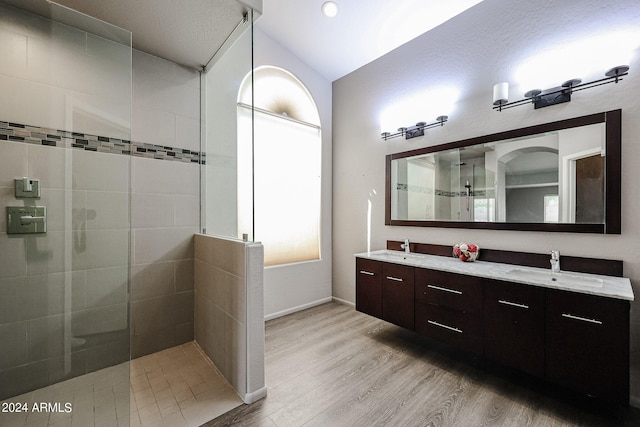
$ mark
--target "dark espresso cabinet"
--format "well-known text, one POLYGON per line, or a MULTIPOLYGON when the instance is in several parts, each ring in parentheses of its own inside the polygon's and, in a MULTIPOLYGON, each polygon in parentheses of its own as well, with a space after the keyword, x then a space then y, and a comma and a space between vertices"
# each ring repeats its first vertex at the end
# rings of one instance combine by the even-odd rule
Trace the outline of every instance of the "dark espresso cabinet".
POLYGON ((384 263, 382 270, 382 319, 411 330, 414 330, 414 267, 388 263, 384 263))
POLYGON ((549 380, 600 399, 612 402, 629 402, 629 305, 626 301, 549 289, 546 297, 546 375, 549 380))
POLYGON ((356 309, 458 348, 475 353, 573 390, 608 402, 629 404, 629 301, 620 299, 609 298, 465 275, 356 257, 356 309))
POLYGON ((362 312, 378 318, 382 318, 382 262, 368 259, 356 258, 356 309, 362 312))
POLYGON ((484 288, 484 317, 485 355, 494 360, 537 376, 544 376, 545 370, 545 289, 532 286, 496 281, 489 281, 484 288))
POLYGON ((413 267, 365 259, 357 258, 356 263, 356 309, 362 312, 412 330, 414 329, 414 271, 413 267))

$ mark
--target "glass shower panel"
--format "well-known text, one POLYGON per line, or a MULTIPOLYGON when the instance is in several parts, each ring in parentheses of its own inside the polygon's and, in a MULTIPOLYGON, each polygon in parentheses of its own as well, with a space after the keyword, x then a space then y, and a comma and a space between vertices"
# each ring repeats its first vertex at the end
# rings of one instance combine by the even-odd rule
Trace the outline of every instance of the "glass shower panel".
POLYGON ((485 166, 485 160, 484 155, 471 152, 470 155, 461 156, 459 161, 456 166, 456 173, 452 186, 457 187, 454 199, 458 210, 457 219, 461 221, 491 221, 493 216, 494 206, 493 208, 494 201, 487 198, 493 196, 487 192, 487 180, 492 181, 485 166))
POLYGON ((473 216, 474 221, 481 222, 495 222, 495 189, 494 185, 495 181, 495 172, 486 168, 484 164, 478 164, 474 169, 474 189, 472 190, 474 211, 473 216))
POLYGON ((132 68, 131 33, 47 1, 16 3, 28 10, 0 3, 0 90, 3 94, 0 104, 0 272, 0 398, 3 402, 0 425, 114 425, 129 425, 129 373, 130 343, 129 316, 131 73, 132 68))
POLYGON ((202 110, 204 119, 202 123, 202 152, 205 153, 201 170, 201 182, 202 194, 201 213, 202 233, 235 238, 242 238, 245 233, 249 240, 253 240, 253 115, 252 107, 253 59, 253 23, 256 18, 253 11, 249 9, 245 19, 241 21, 222 47, 210 61, 202 75, 202 110), (245 102, 239 102, 241 87, 249 91, 250 106, 245 102), (238 141, 249 141, 245 145, 238 141))
POLYGON ((435 181, 435 218, 441 220, 457 220, 460 216, 460 166, 461 162, 459 152, 455 151, 447 153, 434 153, 435 181))

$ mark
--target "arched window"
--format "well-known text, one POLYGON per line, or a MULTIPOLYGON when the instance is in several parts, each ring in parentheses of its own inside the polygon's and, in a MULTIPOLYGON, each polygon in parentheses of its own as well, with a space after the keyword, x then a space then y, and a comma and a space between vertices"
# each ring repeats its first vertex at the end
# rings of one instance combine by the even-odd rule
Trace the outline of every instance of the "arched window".
POLYGON ((295 76, 283 69, 270 66, 262 66, 253 71, 253 95, 250 74, 246 77, 240 89, 238 100, 238 213, 239 235, 253 231, 253 240, 263 242, 266 266, 320 259, 320 249, 321 149, 321 131, 318 110, 308 90, 295 76), (254 121, 252 146, 251 124, 252 112, 254 121))

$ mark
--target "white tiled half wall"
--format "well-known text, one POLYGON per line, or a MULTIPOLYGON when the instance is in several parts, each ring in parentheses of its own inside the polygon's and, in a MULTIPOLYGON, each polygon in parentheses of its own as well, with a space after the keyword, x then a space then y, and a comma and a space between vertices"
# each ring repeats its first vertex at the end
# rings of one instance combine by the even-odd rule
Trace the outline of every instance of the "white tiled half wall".
POLYGON ((219 237, 197 234, 195 238, 195 338, 198 343, 246 403, 250 403, 265 396, 264 367, 263 248, 260 243, 247 242, 219 237))

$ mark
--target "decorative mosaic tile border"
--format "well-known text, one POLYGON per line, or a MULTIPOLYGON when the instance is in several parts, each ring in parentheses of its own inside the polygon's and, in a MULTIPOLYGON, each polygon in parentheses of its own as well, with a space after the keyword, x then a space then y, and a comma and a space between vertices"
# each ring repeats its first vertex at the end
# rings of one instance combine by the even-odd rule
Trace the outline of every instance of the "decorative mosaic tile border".
MULTIPOLYGON (((467 195, 466 191, 457 192, 453 192, 434 189, 425 187, 415 186, 409 186, 408 184, 398 183, 396 188, 400 191, 408 191, 416 193, 430 194, 434 194, 438 196, 449 197, 466 197, 467 195)), ((470 196, 477 197, 486 197, 486 190, 476 190, 471 192, 470 196)))
POLYGON ((53 129, 0 121, 0 140, 75 149, 90 151, 150 158, 161 160, 177 161, 189 163, 206 164, 206 154, 201 152, 140 142, 133 142, 127 140, 53 129))

